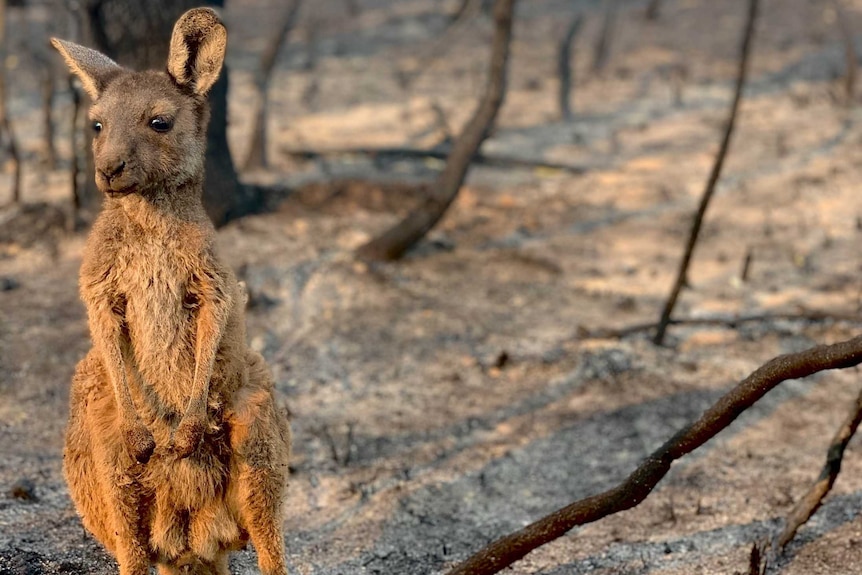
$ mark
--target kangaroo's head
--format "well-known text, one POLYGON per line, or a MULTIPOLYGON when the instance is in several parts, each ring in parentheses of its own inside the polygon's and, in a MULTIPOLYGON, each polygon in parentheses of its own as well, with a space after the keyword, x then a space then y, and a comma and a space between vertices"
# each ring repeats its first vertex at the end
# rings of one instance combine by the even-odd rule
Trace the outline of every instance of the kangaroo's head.
POLYGON ((196 8, 185 13, 175 24, 170 44, 166 70, 135 72, 123 68, 102 53, 73 43, 52 38, 52 42, 93 101, 89 116, 93 132, 93 147, 97 187, 112 198, 135 193, 147 196, 169 193, 188 183, 202 183, 206 134, 209 112, 206 96, 218 77, 223 63, 227 37, 225 28, 216 13, 208 8, 196 8))

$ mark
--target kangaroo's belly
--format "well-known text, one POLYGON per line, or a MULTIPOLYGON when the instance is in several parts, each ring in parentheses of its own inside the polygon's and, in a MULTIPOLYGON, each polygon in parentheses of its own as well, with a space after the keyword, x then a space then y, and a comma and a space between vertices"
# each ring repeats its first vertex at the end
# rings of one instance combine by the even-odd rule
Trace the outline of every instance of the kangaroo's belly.
POLYGON ((153 457, 140 481, 151 495, 153 503, 150 528, 150 545, 153 553, 162 560, 181 564, 184 556, 194 556, 206 560, 212 560, 220 550, 239 548, 247 536, 240 523, 236 500, 236 490, 230 481, 232 474, 227 439, 216 436, 208 438, 193 456, 181 460, 169 454, 153 457))

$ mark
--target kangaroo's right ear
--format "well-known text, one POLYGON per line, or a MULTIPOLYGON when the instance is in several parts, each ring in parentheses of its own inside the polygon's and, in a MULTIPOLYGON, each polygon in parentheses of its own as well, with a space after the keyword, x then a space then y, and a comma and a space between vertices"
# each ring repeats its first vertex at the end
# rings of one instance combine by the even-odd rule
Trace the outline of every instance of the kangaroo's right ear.
POLYGON ((227 42, 227 32, 218 14, 212 8, 193 8, 182 15, 175 24, 170 43, 167 67, 168 73, 179 86, 183 87, 200 96, 206 96, 209 91, 218 78, 223 64, 227 42))
POLYGON ((84 89, 93 100, 97 99, 108 83, 122 68, 111 59, 97 51, 67 41, 51 38, 52 45, 60 52, 70 69, 81 81, 84 89))

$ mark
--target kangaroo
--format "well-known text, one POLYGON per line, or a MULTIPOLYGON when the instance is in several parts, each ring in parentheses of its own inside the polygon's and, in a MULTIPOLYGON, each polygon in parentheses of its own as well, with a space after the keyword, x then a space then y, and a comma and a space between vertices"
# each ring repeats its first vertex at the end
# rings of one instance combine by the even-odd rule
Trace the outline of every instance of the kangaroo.
POLYGON ((65 439, 64 474, 84 526, 117 558, 120 575, 147 575, 153 563, 161 574, 228 575, 228 553, 251 541, 257 551, 259 568, 266 575, 287 575, 282 525, 291 437, 286 417, 276 406, 273 380, 262 357, 246 347, 243 288, 214 252, 214 230, 202 205, 205 143, 209 112, 206 96, 220 74, 226 47, 227 31, 213 9, 201 8, 188 11, 174 24, 166 71, 130 72, 99 52, 56 38, 51 40, 94 103, 90 109, 97 186, 107 198, 89 236, 80 269, 80 292, 87 310, 92 348, 76 368, 70 394, 70 417, 65 439))

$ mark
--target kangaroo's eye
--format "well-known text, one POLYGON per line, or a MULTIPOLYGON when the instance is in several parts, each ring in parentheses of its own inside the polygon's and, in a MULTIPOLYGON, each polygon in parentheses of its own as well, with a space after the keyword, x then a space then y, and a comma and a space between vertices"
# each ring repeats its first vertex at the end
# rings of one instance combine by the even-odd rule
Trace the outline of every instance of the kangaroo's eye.
POLYGON ((164 133, 170 130, 173 126, 173 120, 162 116, 156 116, 150 120, 149 125, 153 130, 160 133, 164 133))
POLYGON ((95 133, 98 133, 102 131, 103 126, 101 122, 97 121, 96 121, 92 123, 92 128, 95 133))

